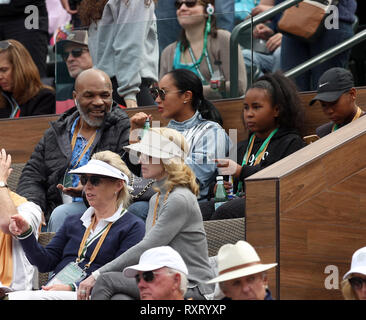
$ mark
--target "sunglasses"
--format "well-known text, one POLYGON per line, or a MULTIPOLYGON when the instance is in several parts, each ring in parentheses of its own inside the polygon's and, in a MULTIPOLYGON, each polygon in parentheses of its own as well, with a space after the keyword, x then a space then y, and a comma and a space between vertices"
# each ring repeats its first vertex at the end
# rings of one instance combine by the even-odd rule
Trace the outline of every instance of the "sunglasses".
POLYGON ((161 89, 156 87, 154 88, 150 88, 150 93, 155 101, 159 95, 161 100, 165 100, 166 95, 169 93, 174 93, 183 92, 182 90, 168 91, 163 90, 165 89, 161 89))
POLYGON ((93 186, 98 186, 103 179, 113 180, 115 178, 99 175, 93 175, 89 176, 85 175, 81 175, 80 177, 80 181, 83 186, 85 186, 89 180, 93 186))
POLYGON ((186 0, 182 1, 180 0, 176 0, 175 2, 175 6, 177 10, 180 9, 180 8, 184 3, 187 7, 191 8, 195 6, 197 2, 197 0, 188 0, 188 1, 186 0))
POLYGON ((81 56, 83 52, 85 52, 90 51, 86 48, 75 48, 77 49, 73 49, 69 52, 67 52, 63 51, 61 55, 64 61, 66 61, 68 58, 70 53, 75 58, 77 58, 81 56))
POLYGON ((363 284, 366 284, 366 279, 365 279, 358 277, 353 277, 349 279, 349 282, 352 288, 355 289, 360 290, 362 288, 363 284))
POLYGON ((151 282, 155 279, 155 275, 159 274, 163 274, 167 272, 159 272, 151 271, 148 271, 144 272, 140 275, 141 274, 136 274, 135 278, 136 280, 136 282, 138 285, 141 279, 141 275, 142 275, 143 280, 146 282, 151 282))
POLYGON ((5 40, 4 41, 0 41, 0 49, 4 50, 8 49, 11 45, 11 43, 9 41, 5 40))

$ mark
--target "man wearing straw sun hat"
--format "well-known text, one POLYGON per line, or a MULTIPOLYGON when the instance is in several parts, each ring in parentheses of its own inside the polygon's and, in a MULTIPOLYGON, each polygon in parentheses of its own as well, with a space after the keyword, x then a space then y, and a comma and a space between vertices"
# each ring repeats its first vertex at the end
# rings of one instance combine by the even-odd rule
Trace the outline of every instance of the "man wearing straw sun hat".
POLYGON ((220 288, 225 296, 233 300, 272 300, 271 294, 268 288, 268 281, 266 271, 276 266, 278 263, 263 264, 254 248, 247 241, 239 241, 235 244, 227 244, 222 246, 218 253, 218 271, 219 275, 206 283, 219 283, 220 288))

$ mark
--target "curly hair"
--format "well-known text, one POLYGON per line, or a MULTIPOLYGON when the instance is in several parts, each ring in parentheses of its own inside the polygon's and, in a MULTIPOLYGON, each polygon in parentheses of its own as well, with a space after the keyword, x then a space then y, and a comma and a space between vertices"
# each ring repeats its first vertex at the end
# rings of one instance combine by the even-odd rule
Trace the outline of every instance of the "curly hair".
MULTIPOLYGON (((193 194, 198 195, 199 193, 199 187, 196 181, 196 177, 194 173, 190 167, 186 163, 185 165, 184 159, 178 158, 173 158, 175 159, 162 160, 162 162, 164 169, 167 174, 167 179, 165 183, 166 190, 170 190, 177 186, 182 186, 187 188, 191 190, 193 194)), ((173 129, 164 127, 165 128, 151 128, 151 130, 175 143, 186 154, 188 154, 189 148, 188 144, 183 135, 177 131, 173 129)))
POLYGON ((292 80, 286 77, 280 72, 266 74, 258 79, 248 90, 255 88, 266 90, 271 100, 272 106, 277 106, 279 109, 279 115, 277 120, 278 126, 296 130, 300 135, 304 135, 304 117, 305 113, 295 84, 292 80))

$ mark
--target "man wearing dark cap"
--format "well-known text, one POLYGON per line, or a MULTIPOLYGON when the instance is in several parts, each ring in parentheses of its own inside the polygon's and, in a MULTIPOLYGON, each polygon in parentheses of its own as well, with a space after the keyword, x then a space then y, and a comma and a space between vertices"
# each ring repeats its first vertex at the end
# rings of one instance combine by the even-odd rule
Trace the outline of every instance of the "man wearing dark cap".
POLYGON ((354 80, 351 72, 343 68, 336 67, 328 70, 320 77, 317 90, 317 94, 310 103, 311 106, 313 104, 318 100, 321 104, 324 113, 331 122, 324 124, 316 129, 316 134, 321 138, 330 133, 357 119, 366 113, 361 108, 356 105, 356 98, 357 92, 354 86, 354 80))
MULTIPOLYGON (((62 57, 67 67, 68 72, 71 78, 75 79, 82 71, 89 69, 93 67, 92 59, 88 49, 88 34, 86 30, 74 30, 68 34, 67 38, 56 43, 56 50, 62 57)), ((56 85, 56 113, 60 114, 74 106, 73 94, 74 86, 74 81, 71 83, 56 85)))

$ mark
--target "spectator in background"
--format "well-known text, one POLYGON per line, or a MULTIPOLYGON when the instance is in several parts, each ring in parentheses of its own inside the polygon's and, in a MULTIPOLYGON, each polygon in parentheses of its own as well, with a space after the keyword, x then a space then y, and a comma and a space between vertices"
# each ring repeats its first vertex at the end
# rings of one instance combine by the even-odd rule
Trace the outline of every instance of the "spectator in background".
POLYGON ((111 77, 113 88, 113 98, 117 103, 130 108, 140 106, 153 105, 154 101, 149 93, 149 88, 153 82, 157 81, 159 56, 155 13, 155 0, 134 1, 126 0, 111 0, 107 1, 83 0, 79 8, 80 15, 84 26, 89 27, 89 48, 92 58, 95 67, 106 72, 111 77))
MULTIPOLYGON (((354 33, 352 27, 354 21, 357 4, 355 0, 340 0, 337 5, 338 13, 335 17, 339 23, 338 27, 329 28, 325 28, 325 32, 318 38, 314 42, 310 43, 300 40, 284 34, 282 38, 281 49, 281 69, 285 72, 312 58, 330 48, 352 37, 354 33)), ((299 91, 303 91, 316 90, 319 79, 325 71, 333 67, 346 67, 349 59, 350 49, 349 49, 332 58, 325 61, 302 74, 296 77, 296 83, 299 91)), ((285 0, 276 0, 276 4, 283 2, 285 0)))
POLYGON ((0 5, 0 40, 10 39, 14 39, 22 43, 29 52, 37 68, 41 78, 47 77, 47 69, 46 62, 48 50, 48 14, 45 2, 45 0, 13 0, 5 4, 3 0, 0 5))
MULTIPOLYGON (((159 1, 156 7, 155 12, 157 19, 157 24, 159 47, 160 55, 164 48, 178 39, 181 28, 177 20, 175 2, 174 0, 159 0, 159 1)), ((217 24, 218 28, 224 29, 231 32, 234 26, 234 0, 215 0, 215 4, 217 24)), ((194 0, 191 2, 195 2, 194 0)))
MULTIPOLYGON (((224 30, 216 29, 216 19, 214 13, 214 0, 200 0, 187 2, 182 0, 176 0, 176 5, 178 21, 183 29, 179 41, 173 43, 165 48, 161 56, 160 67, 160 78, 168 72, 172 70, 181 68, 188 69, 197 74, 201 80, 204 86, 204 97, 207 99, 220 99, 225 97, 230 91, 230 32, 224 30), (213 89, 211 82, 221 77, 219 88, 213 89)), ((239 55, 239 81, 238 86, 240 95, 244 94, 246 87, 246 74, 244 62, 241 55, 239 55)))
POLYGON ((346 300, 366 300, 366 246, 357 250, 352 256, 351 269, 344 275, 342 285, 342 294, 346 300))
POLYGON ((128 278, 135 278, 139 291, 141 300, 183 300, 187 289, 188 279, 187 281, 188 270, 184 261, 178 252, 169 246, 162 246, 146 250, 140 257, 139 264, 127 267, 123 270, 123 274, 128 278))
POLYGON ((39 206, 18 195, 7 188, 7 181, 11 173, 11 156, 6 154, 6 150, 2 149, 0 155, 0 262, 0 300, 4 295, 4 286, 8 290, 31 290, 32 286, 35 269, 27 259, 18 239, 12 237, 9 228, 11 224, 11 217, 18 214, 22 216, 33 229, 35 238, 38 238, 38 232, 41 221, 42 213, 39 206))
POLYGON ((82 0, 60 0, 61 3, 63 7, 66 11, 68 13, 71 15, 71 22, 74 28, 78 28, 82 26, 81 23, 79 13, 78 15, 79 6, 82 0))
POLYGON ((49 299, 76 300, 76 289, 81 280, 95 270, 122 254, 132 246, 138 243, 144 237, 144 223, 126 210, 129 200, 128 182, 130 173, 126 165, 121 159, 119 155, 110 151, 104 151, 94 154, 90 162, 86 165, 72 171, 72 173, 80 175, 86 197, 91 206, 85 212, 69 218, 45 248, 39 244, 33 234, 33 230, 25 219, 19 215, 13 216, 10 230, 13 235, 18 237, 29 261, 38 268, 40 272, 47 272, 54 271, 54 276, 47 285, 43 286, 42 290, 30 291, 16 291, 9 294, 9 300, 45 300, 49 299), (68 270, 67 277, 58 274, 68 270))
POLYGON ((46 0, 46 8, 47 6, 49 24, 48 31, 49 35, 51 36, 55 33, 58 28, 63 26, 69 23, 71 19, 71 17, 69 13, 63 8, 61 3, 60 0, 46 0))
POLYGON ((12 39, 0 41, 0 118, 16 118, 20 117, 55 113, 55 96, 53 88, 42 84, 38 70, 31 56, 25 47, 18 41, 12 39))
POLYGON ((318 100, 322 107, 323 112, 331 122, 325 124, 317 128, 316 131, 317 136, 321 138, 330 133, 333 132, 364 115, 365 113, 361 108, 356 105, 356 98, 357 92, 354 86, 353 74, 350 71, 343 68, 339 68, 335 67, 328 70, 320 77, 318 85, 317 95, 311 100, 310 105, 314 104, 318 100))
POLYGON ((218 258, 218 270, 219 276, 207 282, 208 283, 217 283, 218 281, 221 290, 227 298, 234 300, 273 300, 270 290, 268 288, 268 280, 266 271, 276 266, 278 263, 263 264, 255 249, 246 241, 239 241, 235 244, 227 244, 222 246, 219 250, 217 260, 218 258))
MULTIPOLYGON (((88 49, 88 35, 86 30, 74 30, 69 33, 66 40, 62 40, 56 43, 56 52, 61 55, 66 64, 68 72, 71 78, 75 79, 82 71, 89 69, 93 67, 92 59, 88 49)), ((74 100, 73 96, 74 86, 74 82, 63 86, 60 90, 56 87, 56 113, 60 114, 74 106, 74 100)))
POLYGON ((76 79, 74 95, 76 106, 62 114, 59 119, 52 123, 38 144, 24 168, 18 184, 17 190, 19 194, 36 203, 42 208, 47 223, 53 210, 57 207, 61 220, 57 218, 57 213, 53 217, 53 227, 49 225, 49 231, 55 231, 61 226, 66 216, 74 213, 84 212, 86 208, 81 197, 82 187, 77 176, 71 177, 68 173, 70 169, 80 167, 88 162, 93 153, 104 150, 109 150, 123 155, 123 146, 128 145, 129 130, 130 126, 127 114, 118 106, 112 103, 112 87, 109 77, 102 71, 94 69, 89 69, 82 72, 76 79))

